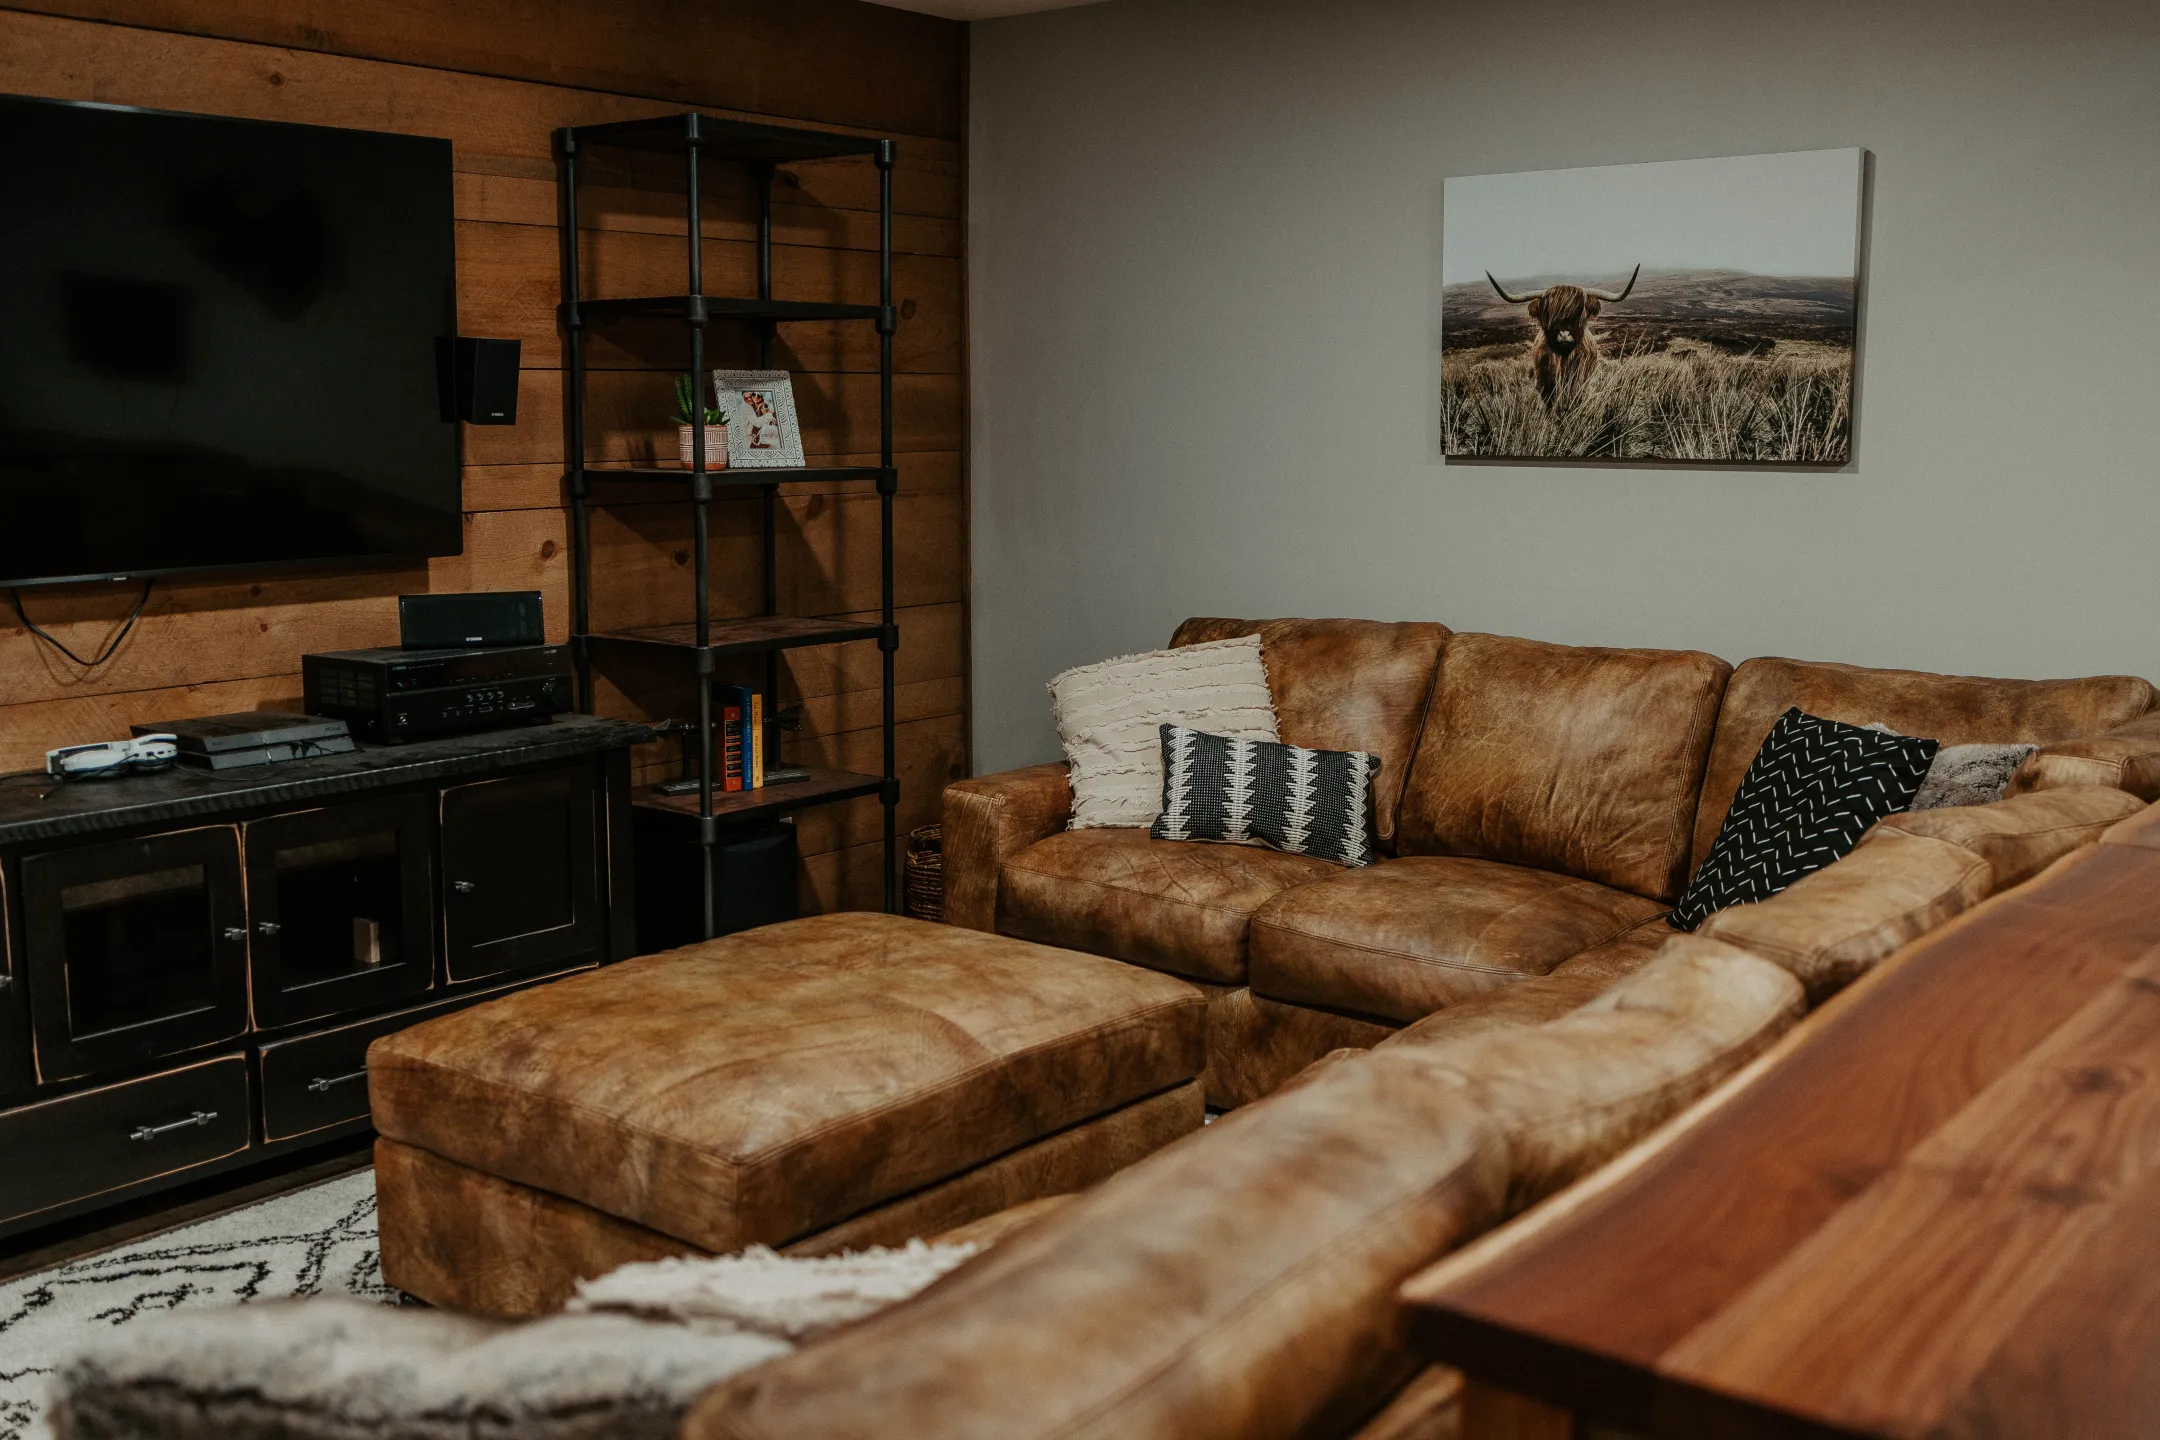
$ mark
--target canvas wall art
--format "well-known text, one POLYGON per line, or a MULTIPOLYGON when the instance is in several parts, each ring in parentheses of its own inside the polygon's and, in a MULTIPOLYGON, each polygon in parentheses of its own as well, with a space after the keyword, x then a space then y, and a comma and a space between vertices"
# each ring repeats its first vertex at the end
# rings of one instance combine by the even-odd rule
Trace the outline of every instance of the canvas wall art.
POLYGON ((1845 149, 1454 178, 1445 181, 1442 247, 1442 439, 1446 456, 1843 464, 1851 453, 1864 151, 1845 149))

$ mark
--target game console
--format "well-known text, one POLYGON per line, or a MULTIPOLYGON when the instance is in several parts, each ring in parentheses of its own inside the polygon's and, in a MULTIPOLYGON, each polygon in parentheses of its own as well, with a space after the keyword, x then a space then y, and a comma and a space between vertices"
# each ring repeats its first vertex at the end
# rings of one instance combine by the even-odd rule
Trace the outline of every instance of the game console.
POLYGON ((91 743, 59 748, 46 753, 46 773, 66 780, 109 779, 132 773, 152 773, 169 769, 178 757, 178 747, 174 735, 159 733, 138 736, 129 740, 91 743))
POLYGON ((251 711, 131 726, 138 736, 160 734, 175 741, 181 765, 216 771, 353 752, 356 746, 344 721, 286 712, 251 711))

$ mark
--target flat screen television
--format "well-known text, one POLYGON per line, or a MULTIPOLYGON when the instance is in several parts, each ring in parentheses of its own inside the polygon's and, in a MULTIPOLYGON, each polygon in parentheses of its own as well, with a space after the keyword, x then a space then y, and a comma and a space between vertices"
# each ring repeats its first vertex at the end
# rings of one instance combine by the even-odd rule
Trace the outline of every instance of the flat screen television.
POLYGON ((451 144, 437 139, 0 96, 0 585, 142 577, 177 571, 457 554, 462 547, 457 427, 441 418, 434 341, 455 331, 451 144))

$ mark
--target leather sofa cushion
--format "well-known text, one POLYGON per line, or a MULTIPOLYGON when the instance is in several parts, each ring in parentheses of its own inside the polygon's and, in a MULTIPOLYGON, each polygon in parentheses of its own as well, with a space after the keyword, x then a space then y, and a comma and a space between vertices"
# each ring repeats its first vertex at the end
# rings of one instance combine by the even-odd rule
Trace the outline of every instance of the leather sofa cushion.
POLYGON ((1288 891, 1269 901, 1252 920, 1251 983, 1258 995, 1404 1022, 1552 970, 1566 959, 1602 943, 1663 908, 1658 903, 1598 884, 1543 870, 1466 857, 1418 856, 1391 860, 1288 891))
POLYGON ((1994 887, 1989 861, 1973 851, 1932 836, 1877 827, 1846 857, 1806 876, 1765 901, 1729 907, 1706 919, 1698 933, 1742 948, 1782 965, 1805 986, 1811 1004, 1820 1002, 1897 950, 1986 898, 1994 887))
POLYGON ((377 1041, 368 1054, 374 1125, 385 1137, 592 1207, 717 1253, 754 1243, 781 1244, 1112 1109, 1188 1082, 1202 1070, 1205 1000, 1193 987, 1145 970, 969 931, 875 913, 812 917, 633 960, 493 1001, 377 1041))
POLYGON ((2021 884, 2070 851, 2097 842, 2110 827, 2145 809, 2144 803, 2120 790, 2093 785, 2036 791, 1985 805, 1948 807, 1890 815, 1877 823, 1869 836, 1894 831, 1933 837, 1968 849, 1988 860, 1992 873, 1991 893, 2021 884))
POLYGON ((1944 746, 1986 742, 2027 742, 2043 744, 2106 731, 2145 713, 2155 702, 2154 688, 2142 678, 2119 676, 2047 681, 1985 679, 1765 657, 1746 660, 1733 672, 1719 716, 1694 827, 1690 874, 1707 854, 1748 767, 1779 715, 1793 705, 1814 716, 1861 725, 1879 722, 1902 734, 1938 739, 1944 746))
POLYGON ((1594 999, 1644 966, 1676 936, 1660 914, 1638 923, 1614 938, 1567 959, 1549 972, 1446 1007, 1380 1041, 1377 1048, 1434 1044, 1494 1030, 1527 1028, 1559 1018, 1594 999))
POLYGON ((1465 855, 1546 869, 1669 902, 1685 884, 1688 846, 1705 756, 1730 666, 1701 652, 1582 648, 1490 635, 1457 633, 1446 643, 1418 751, 1406 784, 1398 827, 1400 853, 1465 855))
POLYGON ((2160 850, 2160 803, 2142 807, 2140 811, 2112 827, 2101 836, 2103 843, 2160 850))
POLYGON ((1376 830, 1383 849, 1393 847, 1399 792, 1416 743, 1447 627, 1431 622, 1382 622, 1352 619, 1281 619, 1261 621, 1196 617, 1183 622, 1171 639, 1174 647, 1250 634, 1260 635, 1282 742, 1312 749, 1368 752, 1380 756, 1383 764, 1374 789, 1376 830))
POLYGON ((1324 860, 1252 846, 1157 840, 1136 827, 1065 831, 1041 841, 1007 860, 1002 870, 997 911, 999 928, 1006 934, 1221 984, 1242 984, 1246 978, 1248 927, 1252 914, 1281 891, 1340 873, 1341 867, 1324 860))
POLYGON ((2009 784, 2011 793, 2072 785, 2103 785, 2120 789, 2148 802, 2160 801, 2160 714, 2148 714, 2098 735, 2088 735, 2046 746, 2027 760, 2009 784))
POLYGON ((953 1440, 1284 1440, 1347 1433, 1419 1366, 1400 1341, 1396 1289, 1407 1276, 1541 1195, 1609 1158, 1759 1053, 1800 1014, 1799 986, 1774 965, 1717 943, 1689 936, 1597 1004, 1540 1029, 1333 1058, 1280 1092, 1170 1146, 961 1268, 921 1296, 718 1386, 685 1423, 683 1440, 874 1440, 917 1435, 953 1440))

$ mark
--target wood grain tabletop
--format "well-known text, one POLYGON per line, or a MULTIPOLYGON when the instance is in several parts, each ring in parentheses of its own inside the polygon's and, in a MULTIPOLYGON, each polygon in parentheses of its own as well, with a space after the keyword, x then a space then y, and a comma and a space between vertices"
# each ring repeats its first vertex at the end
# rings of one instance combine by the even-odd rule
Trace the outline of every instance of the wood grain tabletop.
POLYGON ((1582 1416, 1663 1436, 2123 1437, 2160 1435, 2160 807, 2153 807, 2038 877, 1940 928, 1828 1004, 1720 1091, 1604 1171, 1415 1278, 1404 1289, 1408 1333, 1426 1356, 1463 1368, 1475 1382, 1582 1416))

